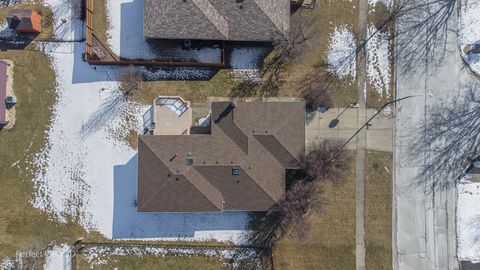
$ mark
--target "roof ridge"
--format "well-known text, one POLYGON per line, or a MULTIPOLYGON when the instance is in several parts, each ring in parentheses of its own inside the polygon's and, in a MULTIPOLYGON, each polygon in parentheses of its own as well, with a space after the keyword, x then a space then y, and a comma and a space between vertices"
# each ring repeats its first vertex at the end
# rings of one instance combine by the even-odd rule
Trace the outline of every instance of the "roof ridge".
MULTIPOLYGON (((214 120, 215 126, 236 145, 244 153, 248 155, 248 144, 249 144, 248 140, 248 135, 246 135, 243 131, 237 124, 235 120, 235 107, 232 107, 230 111, 225 115, 220 117, 222 118, 220 119, 214 120), (235 132, 233 132, 234 134, 230 134, 226 132, 224 124, 225 123, 221 121, 231 121, 231 125, 235 128, 235 132), (246 141, 246 145, 244 149, 241 144, 243 143, 236 140, 235 139, 234 133, 242 136, 241 140, 245 139, 246 141)), ((225 103, 225 102, 219 102, 220 103, 225 103)), ((224 111, 227 109, 225 107, 224 111)), ((232 103, 230 102, 226 102, 227 103, 232 103)))
POLYGON ((289 116, 286 118, 284 120, 272 133, 273 134, 275 139, 281 144, 290 155, 292 155, 297 162, 301 162, 300 161, 296 156, 298 154, 291 153, 288 149, 284 147, 282 143, 280 143, 280 142, 275 135, 286 125, 287 121, 289 121, 294 115, 294 113, 292 111, 289 116))
MULTIPOLYGON (((284 27, 275 20, 273 20, 273 16, 271 16, 270 12, 267 11, 265 6, 263 4, 262 0, 252 0, 265 15, 268 19, 277 29, 282 36, 286 34, 284 27)), ((274 0, 277 1, 282 1, 280 0, 274 0)), ((283 0, 285 1, 287 0, 283 0)))
POLYGON ((228 38, 229 34, 229 28, 228 21, 219 13, 214 5, 208 0, 192 0, 195 5, 202 11, 207 18, 221 33, 227 40, 228 38))
MULTIPOLYGON (((186 175, 178 174, 173 173, 171 169, 163 161, 157 154, 156 152, 152 150, 147 142, 143 140, 141 140, 145 145, 148 150, 154 155, 161 164, 165 166, 171 175, 180 175, 186 178, 188 182, 190 182, 199 192, 219 210, 223 211, 223 204, 221 208, 214 202, 210 199, 210 197, 197 187, 197 185, 192 182, 186 175)), ((163 186, 165 186, 169 181, 170 180, 166 180, 160 187, 156 189, 155 193, 148 199, 146 201, 143 205, 147 205, 150 200, 157 194, 159 193, 163 186)), ((216 191, 221 194, 216 188, 207 181, 215 190, 216 191)))
POLYGON ((270 192, 265 189, 257 180, 257 179, 250 174, 249 174, 247 170, 243 170, 257 185, 258 186, 275 202, 279 202, 279 200, 275 199, 270 192))
POLYGON ((299 160, 281 143, 280 142, 274 135, 270 134, 265 134, 261 135, 253 135, 254 138, 261 144, 263 148, 265 148, 267 152, 269 152, 280 164, 286 168, 290 168, 292 167, 288 167, 288 164, 283 164, 283 161, 279 159, 279 157, 273 153, 268 149, 264 143, 264 141, 262 141, 258 138, 263 137, 268 137, 266 136, 273 138, 278 145, 279 148, 280 146, 283 150, 287 151, 286 152, 290 157, 290 159, 295 160, 298 164, 299 162, 299 160))
POLYGON ((199 179, 203 180, 204 184, 205 184, 220 196, 220 206, 215 202, 204 192, 198 187, 204 187, 201 185, 196 185, 199 183, 194 183, 190 178, 185 175, 185 178, 198 190, 213 204, 220 210, 223 211, 224 208, 223 203, 223 194, 213 185, 198 172, 195 168, 192 168, 188 170, 187 169, 186 173, 195 173, 198 177, 199 175, 199 179))

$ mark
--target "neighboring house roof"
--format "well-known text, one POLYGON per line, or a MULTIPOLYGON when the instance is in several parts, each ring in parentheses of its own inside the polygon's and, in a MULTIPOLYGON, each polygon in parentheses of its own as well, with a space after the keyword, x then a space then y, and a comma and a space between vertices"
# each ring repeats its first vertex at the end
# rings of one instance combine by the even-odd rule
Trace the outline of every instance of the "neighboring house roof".
POLYGON ((145 38, 164 39, 189 39, 212 40, 251 41, 273 41, 279 36, 284 36, 288 32, 290 23, 290 0, 166 0, 144 0, 144 34, 145 38))
POLYGON ((7 93, 7 86, 8 78, 7 71, 9 64, 4 61, 0 60, 0 126, 5 125, 8 123, 8 117, 6 105, 6 100, 5 100, 7 93))
POLYGON ((18 32, 33 32, 37 33, 41 31, 41 16, 36 12, 30 9, 14 9, 9 11, 7 14, 7 21, 10 29, 14 29, 18 32))
POLYGON ((303 100, 294 101, 265 102, 257 101, 238 101, 234 107, 231 102, 212 102, 211 122, 211 134, 179 135, 145 135, 139 137, 138 148, 138 197, 137 206, 139 211, 162 212, 232 211, 265 211, 277 204, 285 196, 286 186, 286 169, 301 168, 298 158, 305 152, 305 104, 303 100), (187 164, 187 157, 194 159, 192 165, 187 164), (238 171, 240 175, 234 175, 238 171))

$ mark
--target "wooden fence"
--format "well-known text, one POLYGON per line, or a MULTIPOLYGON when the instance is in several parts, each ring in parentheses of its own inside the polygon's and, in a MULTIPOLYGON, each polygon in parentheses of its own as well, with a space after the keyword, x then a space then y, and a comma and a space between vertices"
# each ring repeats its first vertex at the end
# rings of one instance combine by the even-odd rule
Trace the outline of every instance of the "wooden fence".
POLYGON ((86 0, 86 41, 85 54, 87 59, 91 58, 93 50, 92 51, 93 37, 93 14, 94 16, 93 7, 93 0, 86 0))

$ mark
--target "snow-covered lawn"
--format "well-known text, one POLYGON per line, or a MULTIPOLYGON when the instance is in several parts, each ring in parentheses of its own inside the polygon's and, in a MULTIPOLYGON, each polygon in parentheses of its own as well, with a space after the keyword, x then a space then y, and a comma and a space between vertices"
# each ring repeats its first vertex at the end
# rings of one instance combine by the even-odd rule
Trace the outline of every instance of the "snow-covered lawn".
MULTIPOLYGON (((257 253, 254 249, 243 248, 235 249, 231 249, 219 247, 209 249, 181 247, 169 247, 149 244, 141 245, 130 244, 132 245, 119 244, 114 246, 110 245, 90 245, 83 247, 80 253, 76 254, 78 260, 84 258, 86 262, 92 269, 105 267, 108 264, 115 263, 116 259, 112 257, 127 256, 139 256, 139 257, 151 255, 158 257, 183 257, 200 256, 217 259, 225 265, 235 265, 235 262, 246 260, 259 264, 257 253)), ((71 267, 73 253, 70 247, 64 244, 55 246, 46 252, 45 257, 44 269, 49 270, 70 269, 71 267)), ((10 261, 5 261, 5 265, 9 265, 10 261)))
POLYGON ((480 183, 476 183, 463 180, 458 182, 457 189, 457 243, 458 248, 457 255, 460 260, 475 262, 480 262, 480 183))
POLYGON ((393 0, 368 0, 369 5, 374 7, 378 2, 384 3, 383 4, 387 7, 391 7, 391 6, 393 2, 393 0))
MULTIPOLYGON (((247 213, 188 213, 182 214, 138 213, 135 206, 136 192, 136 152, 123 139, 130 130, 141 130, 140 119, 146 107, 124 99, 116 81, 117 70, 109 67, 93 67, 82 61, 81 56, 85 45, 82 41, 74 43, 51 43, 39 44, 52 59, 57 78, 57 100, 54 106, 52 120, 47 136, 46 146, 37 156, 35 164, 39 169, 33 181, 36 191, 32 204, 36 207, 49 213, 56 220, 63 222, 75 218, 87 230, 97 230, 108 238, 121 239, 154 239, 211 240, 242 242, 247 218, 247 213)), ((69 9, 64 8, 61 0, 50 0, 49 2, 57 12, 55 18, 70 17, 69 9)), ((74 32, 81 31, 82 24, 72 22, 70 28, 62 28, 61 37, 74 36, 74 32)))
MULTIPOLYGON (((471 45, 480 45, 480 1, 476 0, 462 0, 460 6, 461 6, 458 27, 458 34, 460 46, 463 54, 466 46, 471 45)), ((476 73, 480 75, 480 54, 477 50, 477 53, 465 54, 464 57, 471 67, 476 73)))
POLYGON ((355 81, 356 73, 356 47, 355 38, 351 30, 346 26, 338 26, 340 27, 335 27, 334 31, 331 35, 327 55, 327 59, 329 66, 329 72, 336 74, 340 78, 349 78, 355 81))
POLYGON ((390 98, 391 92, 390 94, 391 73, 392 69, 391 64, 391 52, 389 32, 377 32, 375 26, 371 25, 368 30, 368 35, 370 38, 367 43, 367 55, 368 59, 367 64, 367 75, 369 83, 381 98, 390 98))

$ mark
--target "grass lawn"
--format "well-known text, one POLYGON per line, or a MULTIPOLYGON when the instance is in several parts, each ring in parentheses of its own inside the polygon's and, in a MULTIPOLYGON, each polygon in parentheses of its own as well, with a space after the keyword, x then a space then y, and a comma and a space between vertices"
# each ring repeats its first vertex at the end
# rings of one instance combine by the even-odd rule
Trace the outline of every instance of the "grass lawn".
POLYGON ((0 18, 2 18, 2 23, 7 23, 6 16, 9 10, 14 9, 32 9, 36 11, 41 15, 42 25, 42 32, 34 39, 41 40, 46 40, 51 38, 53 34, 53 15, 51 10, 47 7, 42 4, 43 1, 36 1, 36 3, 26 3, 18 4, 4 8, 0 8, 0 18))
POLYGON ((34 193, 31 180, 33 176, 34 168, 28 163, 33 157, 44 145, 46 140, 45 136, 51 116, 51 108, 55 100, 55 75, 49 64, 50 60, 46 55, 30 47, 25 50, 5 51, 0 51, 0 59, 8 59, 13 61, 13 89, 18 99, 16 107, 16 123, 12 130, 0 129, 0 183, 0 206, 0 258, 7 256, 15 256, 15 251, 22 250, 42 249, 53 240, 68 241, 85 232, 77 225, 69 224, 61 225, 50 220, 47 215, 32 207, 29 201, 34 193))
POLYGON ((223 265, 223 261, 218 258, 213 258, 200 256, 178 257, 172 257, 168 256, 162 257, 150 255, 139 256, 129 255, 121 256, 117 255, 105 256, 100 256, 95 259, 97 260, 92 260, 91 265, 88 261, 85 255, 78 255, 76 261, 76 269, 96 269, 100 270, 105 269, 136 269, 143 270, 158 269, 181 270, 197 269, 208 270, 212 270, 229 269, 223 265), (99 265, 94 262, 103 261, 99 265))
POLYGON ((316 7, 311 10, 302 10, 302 15, 313 19, 316 33, 314 38, 309 42, 310 46, 303 58, 290 65, 284 72, 284 78, 286 81, 279 94, 282 96, 296 96, 300 94, 297 89, 299 84, 304 80, 306 75, 313 75, 328 83, 333 95, 334 101, 336 107, 343 107, 357 101, 357 83, 352 79, 340 79, 333 75, 330 76, 326 57, 330 40, 330 36, 334 31, 335 27, 344 26, 348 27, 355 34, 358 28, 358 13, 356 1, 334 1, 322 0, 316 2, 316 7))
POLYGON ((392 153, 368 151, 366 155, 366 170, 365 193, 365 219, 366 241, 366 265, 367 269, 378 270, 383 270, 392 269, 392 175, 392 165, 393 161, 392 153))
POLYGON ((277 248, 274 252, 275 269, 293 269, 297 270, 308 269, 330 269, 335 270, 340 269, 344 270, 355 269, 355 162, 354 160, 352 170, 346 181, 337 185, 333 185, 329 183, 320 183, 321 187, 329 201, 328 208, 324 214, 312 216, 310 220, 310 232, 305 240, 292 237, 288 237, 280 242, 277 248))
POLYGON ((134 92, 132 99, 135 101, 145 104, 152 104, 155 97, 162 95, 178 95, 194 104, 197 103, 206 103, 208 97, 224 97, 229 96, 232 90, 241 82, 235 79, 229 70, 220 70, 211 80, 207 81, 147 81, 143 83, 143 88, 139 91, 134 92))

